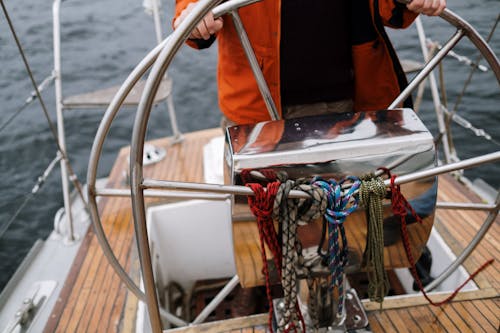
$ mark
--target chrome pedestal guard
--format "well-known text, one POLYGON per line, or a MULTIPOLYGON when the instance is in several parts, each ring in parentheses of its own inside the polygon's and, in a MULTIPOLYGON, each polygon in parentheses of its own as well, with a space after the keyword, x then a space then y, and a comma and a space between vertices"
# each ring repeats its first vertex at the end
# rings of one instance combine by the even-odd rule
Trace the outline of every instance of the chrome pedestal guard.
MULTIPOLYGON (((176 52, 188 37, 191 31, 207 12, 218 4, 220 0, 202 0, 176 31, 147 55, 138 65, 125 81, 108 108, 100 125, 92 148, 87 176, 89 203, 97 237, 107 258, 121 279, 138 298, 148 303, 151 325, 154 332, 161 332, 161 325, 151 265, 145 219, 144 196, 157 195, 144 190, 150 188, 188 190, 205 192, 192 195, 200 197, 206 196, 212 198, 207 192, 241 195, 252 195, 251 189, 239 186, 224 186, 205 184, 172 182, 156 180, 144 180, 142 176, 142 154, 145 137, 145 133, 153 99, 160 82, 176 52), (131 170, 132 197, 135 225, 146 293, 144 294, 128 276, 114 255, 104 233, 99 217, 96 199, 99 195, 115 195, 115 189, 96 189, 97 168, 104 141, 112 122, 125 98, 139 78, 148 70, 157 59, 148 81, 136 118, 132 139, 131 170)), ((464 35, 470 39, 486 59, 500 83, 500 66, 497 58, 490 48, 471 26, 448 9, 440 16, 459 29, 450 42, 443 48, 450 49, 464 35)), ((403 183, 417 178, 430 176, 500 160, 500 151, 491 154, 414 174, 399 177, 396 183, 403 183)), ((409 94, 444 56, 446 52, 442 52, 425 66, 423 74, 416 77, 409 86, 392 104, 396 105, 406 98, 409 94)), ((214 16, 221 15, 242 6, 256 2, 256 0, 231 0, 214 9, 214 16)), ((170 314, 165 314, 167 319, 178 326, 188 324, 170 314)), ((489 215, 498 214, 498 201, 489 215)), ((307 197, 304 192, 295 192, 296 197, 307 197)), ((261 92, 263 83, 258 81, 261 92)), ((116 195, 125 195, 119 191, 116 195)), ((247 53, 252 51, 246 49, 247 53)))

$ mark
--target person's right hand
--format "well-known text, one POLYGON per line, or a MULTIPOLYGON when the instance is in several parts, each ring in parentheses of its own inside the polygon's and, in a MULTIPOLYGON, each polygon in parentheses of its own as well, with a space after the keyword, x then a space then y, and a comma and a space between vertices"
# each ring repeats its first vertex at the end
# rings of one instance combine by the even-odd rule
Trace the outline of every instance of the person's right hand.
MULTIPOLYGON (((222 18, 214 19, 213 15, 210 11, 196 27, 192 32, 189 38, 194 39, 201 39, 208 40, 211 35, 221 30, 223 26, 223 22, 222 18)), ((186 17, 193 9, 196 3, 190 3, 181 13, 174 21, 174 29, 176 29, 186 17)))
POLYGON ((407 8, 410 10, 418 13, 422 13, 429 16, 439 16, 443 12, 446 7, 446 0, 410 0, 407 4, 407 8))

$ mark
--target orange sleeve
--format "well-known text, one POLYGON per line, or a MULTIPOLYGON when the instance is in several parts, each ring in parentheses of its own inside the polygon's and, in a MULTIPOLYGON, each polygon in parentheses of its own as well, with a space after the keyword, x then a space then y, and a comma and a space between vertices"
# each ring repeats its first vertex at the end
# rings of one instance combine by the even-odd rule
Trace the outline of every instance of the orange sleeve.
POLYGON ((379 0, 379 13, 383 23, 386 26, 394 28, 405 28, 411 25, 418 15, 418 13, 413 12, 407 9, 405 4, 400 3, 396 0, 379 0))
MULTIPOLYGON (((197 0, 176 0, 175 10, 175 14, 172 20, 172 27, 173 29, 173 24, 175 20, 182 12, 188 5, 188 4, 193 2, 197 2, 197 0)), ((193 48, 198 49, 199 49, 198 45, 193 41, 188 39, 186 42, 186 44, 193 48)))
POLYGON ((172 23, 181 13, 187 6, 189 3, 194 2, 198 2, 195 0, 176 0, 175 11, 174 19, 173 19, 172 23))

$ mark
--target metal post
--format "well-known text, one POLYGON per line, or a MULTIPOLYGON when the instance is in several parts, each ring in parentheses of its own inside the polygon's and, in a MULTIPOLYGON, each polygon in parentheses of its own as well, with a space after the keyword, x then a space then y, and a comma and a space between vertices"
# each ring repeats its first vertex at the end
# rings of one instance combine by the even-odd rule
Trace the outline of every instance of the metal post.
POLYGON ((272 120, 279 120, 280 118, 277 108, 273 100, 270 92, 254 52, 247 34, 242 23, 241 19, 238 14, 237 10, 233 10, 231 13, 236 31, 237 31, 241 44, 245 52, 253 73, 256 79, 258 86, 267 109, 272 120))
POLYGON ((428 61, 424 67, 415 77, 409 84, 391 104, 388 108, 391 109, 396 108, 403 103, 405 99, 409 97, 411 93, 429 74, 439 63, 446 55, 459 41, 465 34, 463 30, 459 29, 450 39, 443 47, 442 49, 438 51, 434 57, 428 61))
MULTIPOLYGON (((54 0, 53 5, 53 36, 54 58, 54 65, 55 91, 58 140, 59 146, 65 156, 67 156, 66 151, 63 111, 62 91, 61 72, 60 17, 60 8, 61 0, 54 0)), ((70 243, 75 240, 69 190, 67 161, 63 158, 60 162, 61 170, 62 188, 65 212, 69 230, 67 241, 70 243)))
POLYGON ((204 322, 206 318, 210 315, 226 297, 226 296, 230 294, 233 289, 238 285, 240 281, 238 275, 235 275, 224 287, 213 299, 202 311, 195 319, 191 324, 198 324, 204 322))
MULTIPOLYGON (((493 163, 500 160, 500 151, 495 152, 457 162, 452 163, 421 171, 415 172, 410 174, 398 176, 395 180, 395 185, 403 184, 430 177, 436 176, 447 173, 459 170, 471 168, 487 163, 493 163)), ((390 180, 388 179, 384 181, 385 186, 390 186, 390 180)))
POLYGON ((159 9, 160 5, 160 0, 151 0, 152 2, 153 13, 153 17, 155 29, 157 44, 161 43, 163 39, 163 34, 161 26, 161 21, 159 9))
MULTIPOLYGON (((452 159, 448 138, 447 133, 448 129, 445 124, 443 111, 441 107, 441 102, 438 89, 437 81, 433 70, 429 74, 429 78, 430 88, 435 109, 439 132, 442 136, 442 143, 444 155, 444 159, 446 163, 450 163, 452 159)), ((426 46, 426 38, 423 26, 420 17, 417 17, 416 21, 415 21, 422 52, 423 55, 426 62, 430 61, 428 50, 426 46)))

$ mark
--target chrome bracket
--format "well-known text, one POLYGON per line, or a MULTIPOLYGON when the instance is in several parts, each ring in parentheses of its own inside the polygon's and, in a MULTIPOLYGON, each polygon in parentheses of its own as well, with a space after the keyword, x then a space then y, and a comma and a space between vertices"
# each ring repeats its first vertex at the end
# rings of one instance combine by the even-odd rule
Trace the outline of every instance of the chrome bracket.
MULTIPOLYGON (((371 332, 367 315, 357 294, 352 287, 345 292, 345 316, 339 319, 336 319, 334 323, 324 327, 314 328, 308 313, 302 313, 306 326, 306 333, 310 332, 327 333, 354 332, 362 332, 367 333, 371 332)), ((281 320, 284 314, 284 300, 281 298, 277 298, 273 300, 274 316, 273 325, 281 320)), ((308 307, 300 306, 302 311, 308 307)), ((332 312, 335 310, 332 307, 332 312)), ((332 313, 332 318, 335 317, 332 313)))

